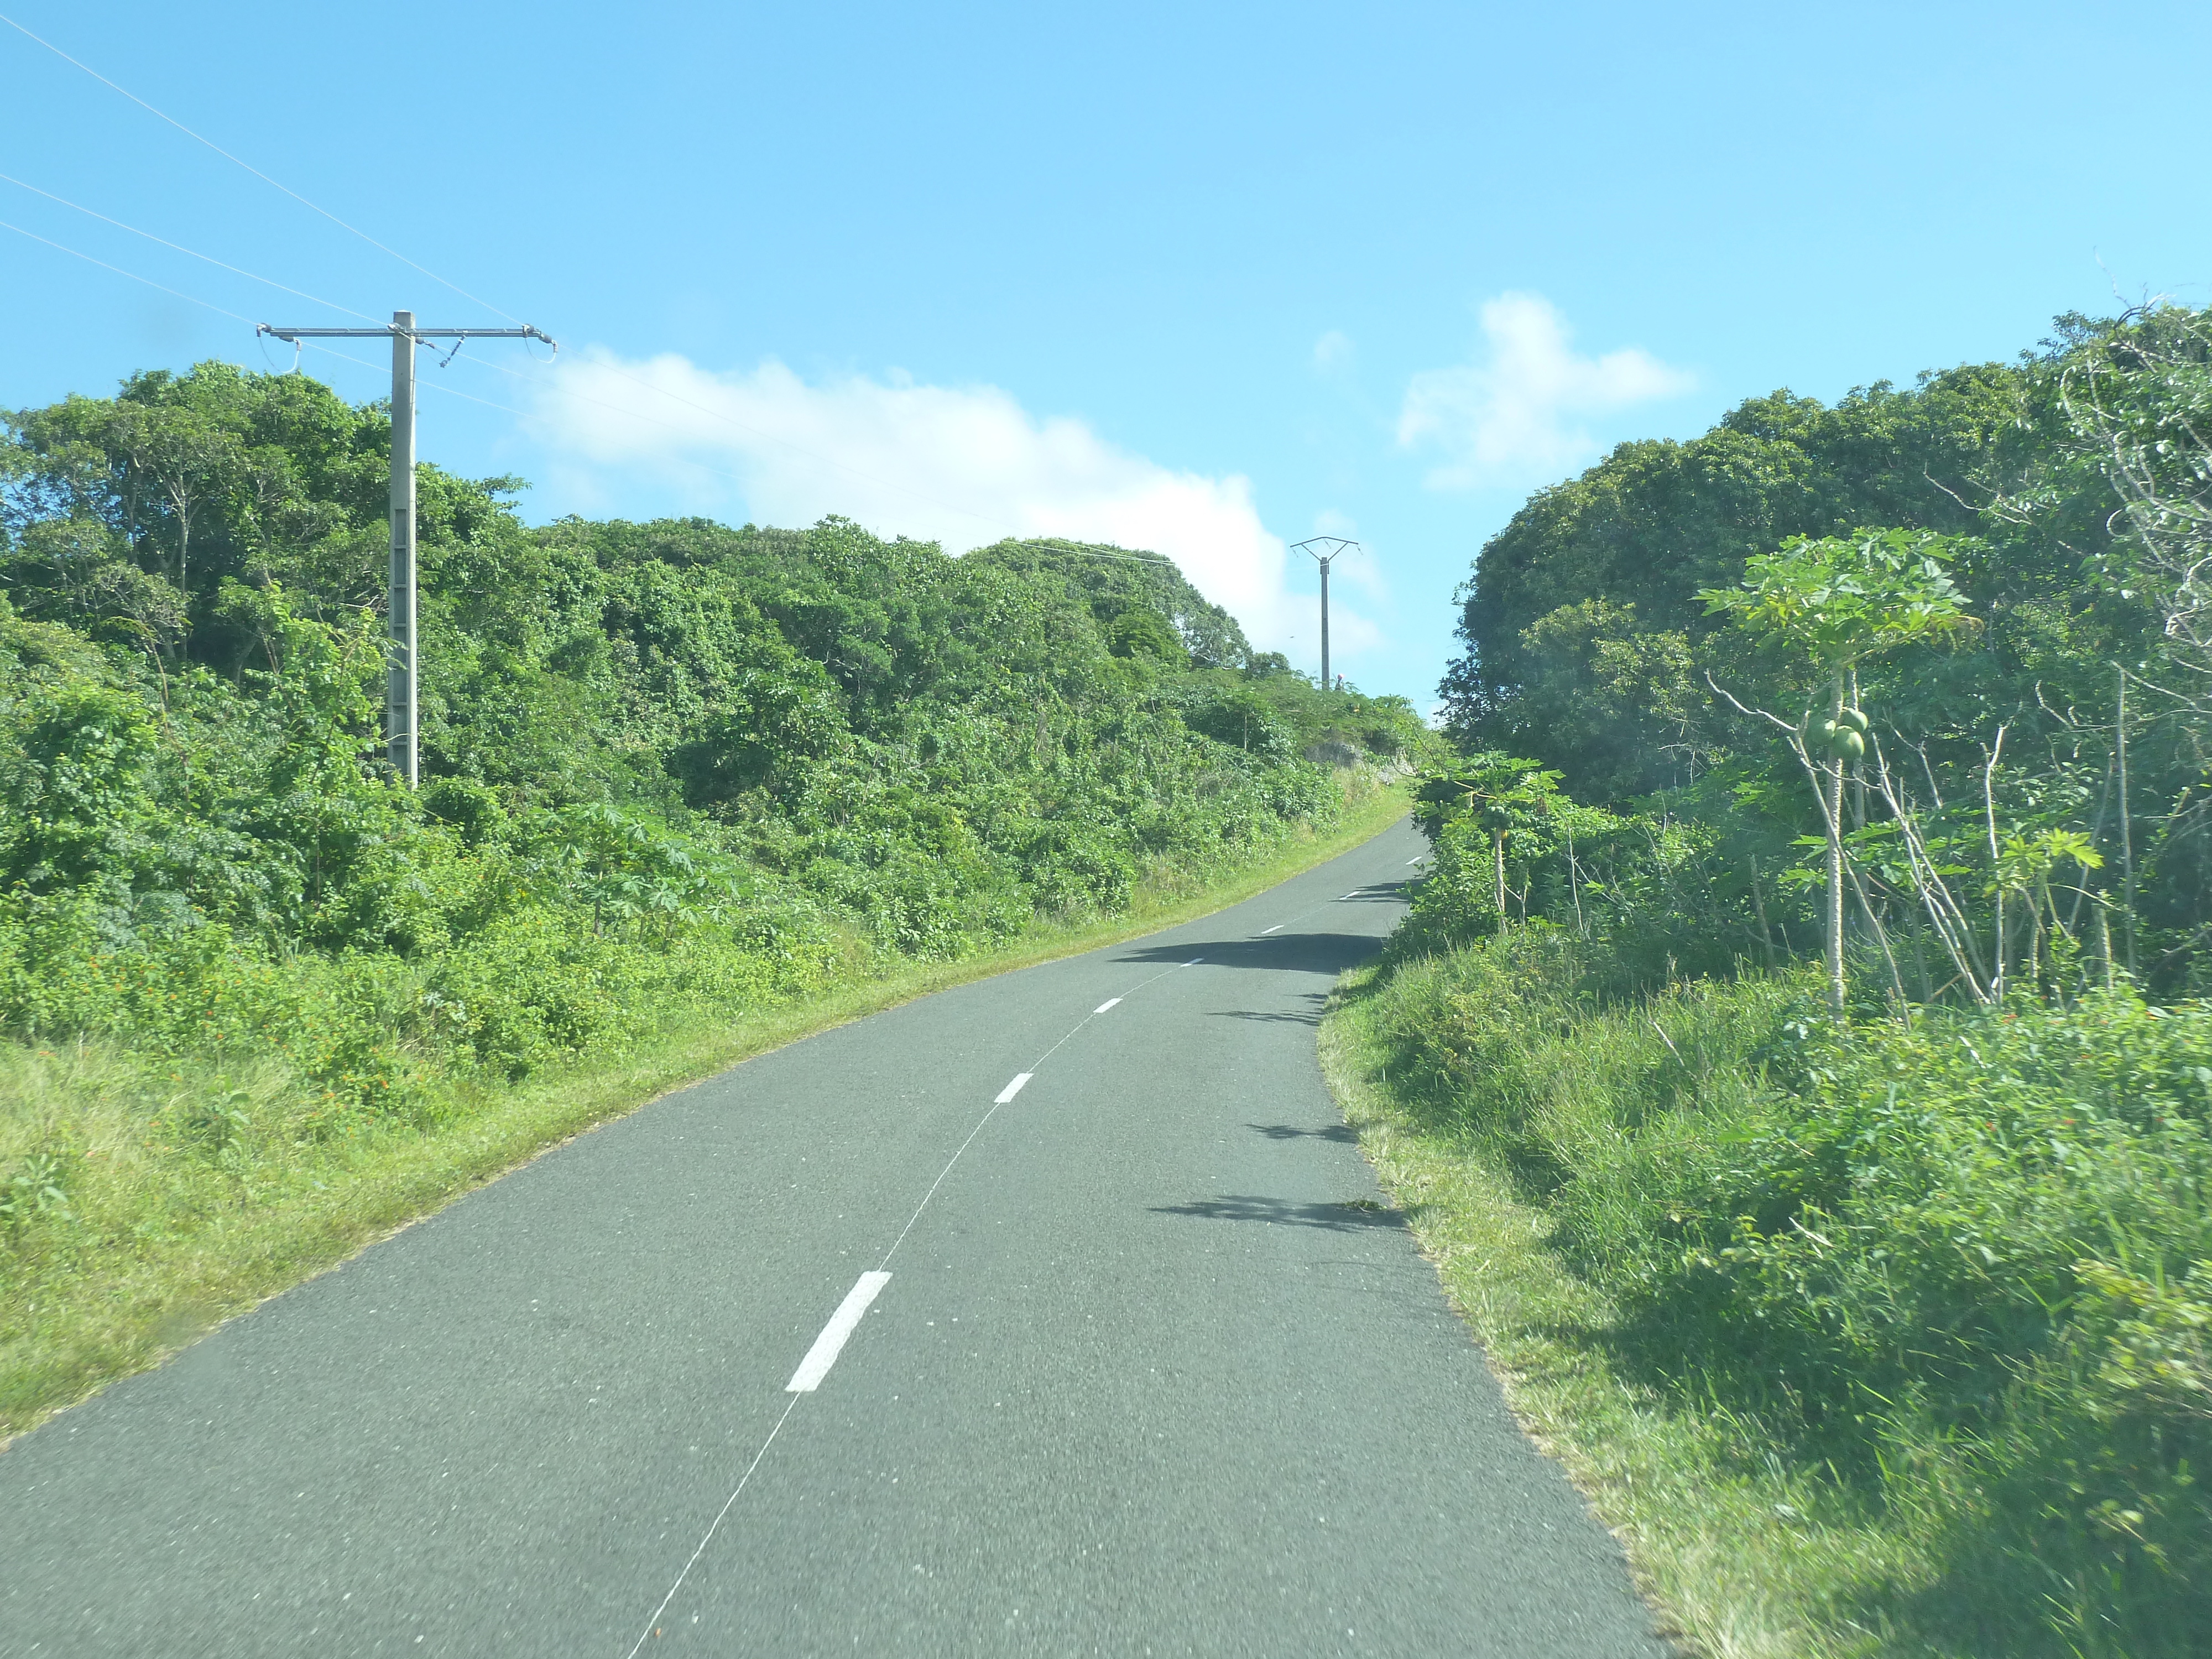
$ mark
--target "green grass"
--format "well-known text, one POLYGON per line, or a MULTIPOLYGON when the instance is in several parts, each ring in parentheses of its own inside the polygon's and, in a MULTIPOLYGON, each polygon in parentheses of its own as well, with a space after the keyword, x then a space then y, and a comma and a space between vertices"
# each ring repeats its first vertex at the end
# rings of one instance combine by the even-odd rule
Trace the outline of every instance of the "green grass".
POLYGON ((748 1057, 919 996, 992 975, 1107 945, 1229 906, 1368 840, 1404 815, 1407 797, 1398 786, 1356 793, 1332 827, 1298 832, 1243 869, 1208 883, 1164 869, 1139 886, 1127 911, 1112 919, 1040 927, 1001 950, 959 961, 872 967, 856 951, 851 973, 814 996, 734 1012, 692 1004, 627 1045, 512 1084, 461 1070, 433 1071, 413 1121, 313 1133, 319 1094, 273 1059, 146 1054, 109 1042, 0 1043, 0 1182, 51 1156, 64 1197, 42 1206, 29 1186, 0 1235, 0 1444, 112 1380, 153 1365, 206 1330, 566 1139, 748 1057))
POLYGON ((1352 1125, 1504 1382, 1516 1411, 1623 1539, 1645 1590, 1690 1647, 1715 1655, 2178 1655, 2203 1652, 2212 1515, 2199 1484, 2212 1414, 2203 1119, 2212 1083, 2212 1013, 2148 1008, 2130 995, 1819 1030, 1816 994, 1794 975, 1668 984, 1638 994, 1607 950, 1534 933, 1431 958, 1394 957, 1348 976, 1322 1030, 1322 1060, 1352 1125))
POLYGON ((1386 1192, 1403 1212, 1532 1438, 1564 1465, 1603 1522, 1623 1540, 1641 1589, 1661 1613, 1662 1630, 1699 1651, 1738 1659, 1878 1652, 1822 1615, 1851 1584, 1913 1571, 1908 1551, 1874 1528, 1809 1524, 1808 1493, 1784 1471, 1760 1466, 1753 1448, 1723 1419, 1684 1407, 1632 1376, 1615 1357, 1625 1334, 1621 1310, 1571 1270, 1553 1246, 1556 1219, 1523 1197, 1514 1177, 1468 1133, 1437 1124, 1393 1091, 1373 994, 1382 968, 1352 969, 1321 1031, 1323 1068, 1386 1192))

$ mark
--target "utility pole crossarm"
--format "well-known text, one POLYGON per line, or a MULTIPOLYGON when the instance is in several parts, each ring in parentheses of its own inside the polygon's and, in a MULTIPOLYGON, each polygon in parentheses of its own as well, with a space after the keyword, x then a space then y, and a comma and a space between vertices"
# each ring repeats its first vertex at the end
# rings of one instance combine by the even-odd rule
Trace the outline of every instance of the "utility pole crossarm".
MULTIPOLYGON (((529 338, 558 348, 553 337, 531 325, 515 328, 479 328, 441 329, 409 326, 404 331, 411 339, 529 338)), ((295 328, 257 324, 257 335, 270 336, 290 343, 307 338, 348 338, 385 337, 401 331, 399 324, 369 328, 295 328)))

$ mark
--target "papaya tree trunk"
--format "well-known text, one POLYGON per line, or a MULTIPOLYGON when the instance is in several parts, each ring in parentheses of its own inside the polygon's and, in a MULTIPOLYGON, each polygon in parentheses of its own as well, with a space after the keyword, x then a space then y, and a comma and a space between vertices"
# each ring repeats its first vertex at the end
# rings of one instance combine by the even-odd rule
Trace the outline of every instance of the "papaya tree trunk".
POLYGON ((1504 830, 1493 828, 1492 834, 1493 844, 1496 901, 1501 933, 1504 931, 1506 920, 1505 899, 1506 896, 1503 854, 1504 830))
POLYGON ((2000 847, 1994 807, 1993 779, 2007 732, 2007 725, 2000 724, 1994 744, 1986 752, 1983 781, 1987 836, 1990 860, 1994 902, 1993 926, 1994 964, 1990 1000, 2002 1003, 2008 984, 2004 890, 2000 847))
MULTIPOLYGON (((1844 803, 1844 767, 1843 760, 1832 751, 1820 771, 1819 785, 1825 797, 1822 803, 1826 838, 1826 964, 1832 1011, 1840 1017, 1845 1009, 1845 981, 1844 959, 1844 887, 1841 817, 1844 803)), ((1839 717, 1843 708, 1843 676, 1839 672, 1832 678, 1828 718, 1832 723, 1839 717)))

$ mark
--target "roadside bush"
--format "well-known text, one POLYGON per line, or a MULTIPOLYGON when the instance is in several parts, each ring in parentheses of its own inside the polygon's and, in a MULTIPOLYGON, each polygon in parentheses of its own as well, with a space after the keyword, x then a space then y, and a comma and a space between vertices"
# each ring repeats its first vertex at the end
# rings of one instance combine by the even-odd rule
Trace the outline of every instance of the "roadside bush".
POLYGON ((1446 955, 1401 961, 1376 994, 1394 1086, 1439 1127, 1484 1149, 1557 1218, 1553 1248, 1623 1310, 1623 1364, 1682 1410, 1722 1410, 1833 1487, 1839 1503, 1871 1505, 1938 1545, 1959 1577, 1929 1620, 1965 1616, 2021 1651, 2196 1652, 2194 1632, 2212 1627, 2212 1011, 2197 1003, 2160 1008, 2122 988, 2057 1006, 2023 1000, 1993 1011, 1924 1010, 1915 1021, 1832 1022, 1812 972, 1645 986, 1607 947, 1533 927, 1446 955))

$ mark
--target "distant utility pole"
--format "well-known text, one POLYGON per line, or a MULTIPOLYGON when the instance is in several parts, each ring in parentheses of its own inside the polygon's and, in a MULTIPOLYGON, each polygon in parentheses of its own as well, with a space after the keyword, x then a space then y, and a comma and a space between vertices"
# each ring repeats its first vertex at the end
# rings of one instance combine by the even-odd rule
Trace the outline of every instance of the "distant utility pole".
POLYGON ((423 339, 535 338, 557 349, 557 343, 537 328, 418 329, 411 311, 396 311, 388 328, 284 328, 259 324, 256 331, 294 343, 307 338, 390 337, 392 348, 392 432, 390 469, 390 558, 387 592, 388 665, 386 735, 389 760, 410 789, 418 786, 418 677, 416 606, 415 346, 423 339))
POLYGON ((1325 689, 1330 685, 1328 592, 1330 568, 1334 559, 1347 550, 1358 550, 1359 543, 1330 536, 1319 536, 1295 544, 1293 550, 1304 550, 1316 560, 1320 572, 1321 591, 1321 677, 1325 689))

